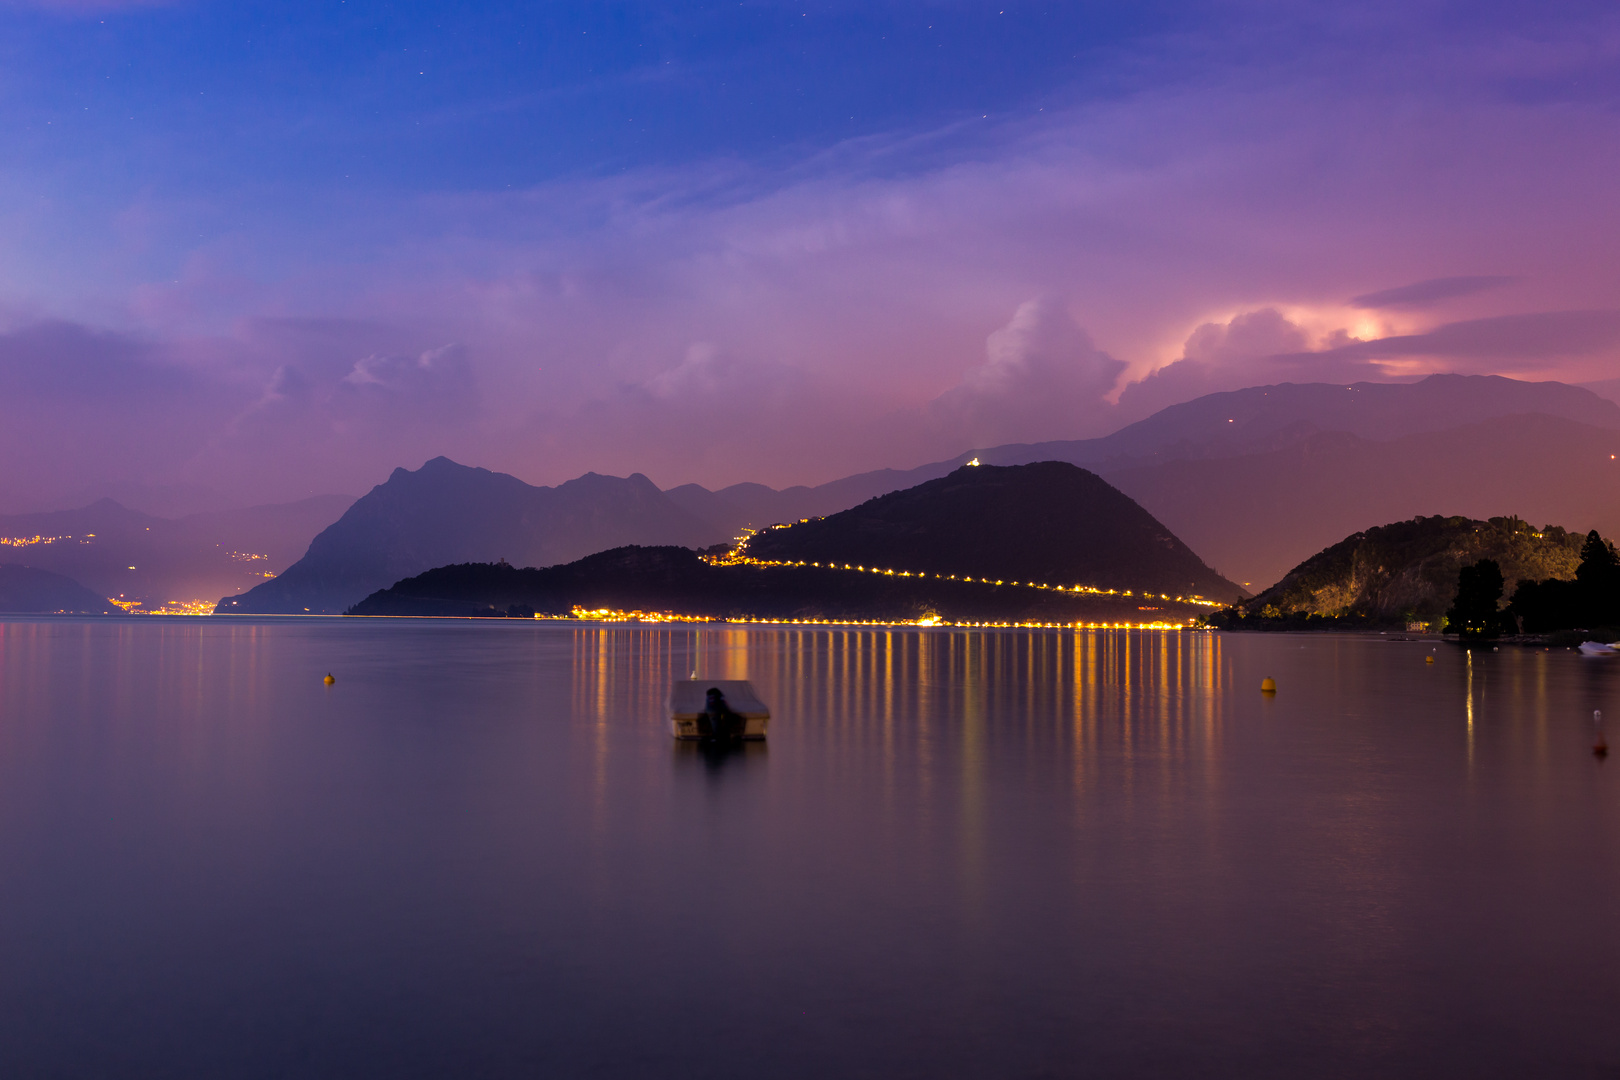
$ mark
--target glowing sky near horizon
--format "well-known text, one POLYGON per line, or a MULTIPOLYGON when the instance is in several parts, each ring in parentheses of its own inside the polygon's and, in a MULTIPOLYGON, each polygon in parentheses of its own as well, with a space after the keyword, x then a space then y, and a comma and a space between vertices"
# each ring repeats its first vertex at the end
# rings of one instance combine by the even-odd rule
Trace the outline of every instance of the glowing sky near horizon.
POLYGON ((0 2, 0 503, 7 510, 104 483, 198 484, 253 502, 365 488, 439 453, 548 484, 585 472, 645 472, 659 483, 818 482, 871 467, 908 466, 993 443, 1095 435, 1199 393, 1267 382, 1403 378, 1440 370, 1594 382, 1620 377, 1619 20, 1611 4, 1279 3, 378 4, 374 2, 0 2))

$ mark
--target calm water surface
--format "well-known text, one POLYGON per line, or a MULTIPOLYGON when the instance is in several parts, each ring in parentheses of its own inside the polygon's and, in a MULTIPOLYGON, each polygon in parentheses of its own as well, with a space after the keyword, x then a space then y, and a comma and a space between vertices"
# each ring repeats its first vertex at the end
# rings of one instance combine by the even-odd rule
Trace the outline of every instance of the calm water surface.
POLYGON ((907 1077, 1620 1076, 1620 754, 1604 765, 1590 754, 1593 708, 1620 718, 1620 661, 1515 649, 1478 653, 1380 639, 1131 632, 745 631, 422 622, 240 621, 0 621, 0 1075, 80 1077, 907 1077), (717 756, 670 740, 661 709, 669 681, 692 673, 752 679, 775 712, 769 744, 717 756), (1282 688, 1272 701, 1256 692, 1266 674, 1282 688))

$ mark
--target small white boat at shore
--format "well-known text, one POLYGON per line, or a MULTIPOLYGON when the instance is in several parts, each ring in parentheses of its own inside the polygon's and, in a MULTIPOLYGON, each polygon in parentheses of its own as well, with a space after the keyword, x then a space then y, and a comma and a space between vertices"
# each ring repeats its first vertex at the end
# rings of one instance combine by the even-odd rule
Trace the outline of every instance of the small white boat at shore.
POLYGON ((1612 645, 1592 641, 1582 642, 1578 649, 1581 654, 1589 656, 1605 656, 1620 655, 1620 650, 1612 645))
POLYGON ((749 682, 742 680, 680 680, 673 684, 668 701, 672 732, 676 739, 695 740, 713 737, 709 706, 709 691, 719 691, 725 708, 741 720, 742 731, 729 737, 750 740, 765 740, 770 713, 749 682))

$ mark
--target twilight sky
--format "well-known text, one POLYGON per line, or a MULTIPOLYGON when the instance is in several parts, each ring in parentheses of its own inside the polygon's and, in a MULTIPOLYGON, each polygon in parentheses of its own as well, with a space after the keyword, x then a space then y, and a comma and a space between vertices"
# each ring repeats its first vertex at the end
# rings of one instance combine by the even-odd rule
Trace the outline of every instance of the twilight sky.
POLYGON ((0 510, 114 483, 205 484, 247 503, 366 488, 437 453, 551 484, 585 472, 645 472, 658 483, 819 482, 862 469, 914 465, 984 444, 1100 434, 1197 393, 1267 382, 1405 378, 1440 369, 1586 382, 1620 377, 1620 16, 1613 3, 958 2, 658 3, 0 0, 0 510))

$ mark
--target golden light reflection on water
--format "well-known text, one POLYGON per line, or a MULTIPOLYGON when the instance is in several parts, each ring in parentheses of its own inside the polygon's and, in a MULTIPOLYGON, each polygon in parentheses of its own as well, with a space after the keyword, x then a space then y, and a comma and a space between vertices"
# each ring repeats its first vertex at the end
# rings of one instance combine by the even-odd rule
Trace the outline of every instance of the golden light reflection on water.
POLYGON ((1474 679, 1473 654, 1471 650, 1466 653, 1466 675, 1465 702, 1467 741, 1467 752, 1468 764, 1471 770, 1474 760, 1474 679))
POLYGON ((1100 737, 1103 724, 1125 752, 1166 752, 1181 739, 1210 736, 1220 724, 1224 672, 1219 635, 1169 631, 1019 631, 784 628, 779 629, 601 626, 573 630, 573 704, 577 717, 597 727, 613 722, 662 723, 662 703, 672 682, 687 677, 752 680, 773 708, 772 736, 780 739, 805 724, 836 744, 876 742, 889 761, 905 746, 927 761, 940 724, 949 722, 967 786, 972 787, 986 740, 1018 739, 1031 753, 1060 747, 1076 755, 1076 769, 1100 737))
MULTIPOLYGON (((875 831, 950 836, 954 888, 969 917, 991 919, 998 841, 1008 826, 997 800, 1005 796, 1008 767, 1056 783, 1069 819, 1080 828, 1101 811, 1092 794, 1108 789, 1123 795, 1108 812, 1151 828, 1149 804, 1196 774, 1199 787, 1211 784, 1221 769, 1220 735, 1229 673, 1219 635, 1192 632, 834 628, 756 629, 612 625, 572 629, 573 699, 577 729, 591 739, 592 790, 587 797, 595 832, 622 785, 645 781, 649 739, 663 740, 678 766, 702 759, 712 780, 723 765, 667 738, 664 702, 671 682, 689 677, 750 680, 773 711, 768 746, 791 755, 828 785, 860 784, 859 801, 884 807, 870 823, 875 831)), ((759 765, 768 760, 764 746, 746 756, 759 765)))

